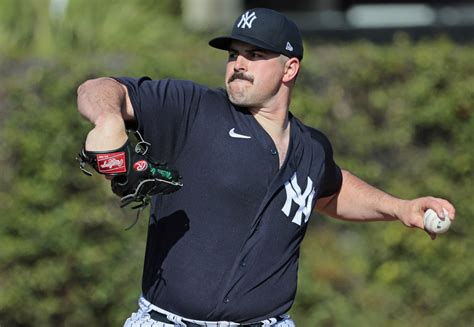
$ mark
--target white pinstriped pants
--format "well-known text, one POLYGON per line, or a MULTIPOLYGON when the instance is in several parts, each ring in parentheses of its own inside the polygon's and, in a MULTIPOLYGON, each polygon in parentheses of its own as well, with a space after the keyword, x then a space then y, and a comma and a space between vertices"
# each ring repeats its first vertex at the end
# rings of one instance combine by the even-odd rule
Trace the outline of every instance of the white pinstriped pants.
MULTIPOLYGON (((153 305, 142 296, 141 295, 138 302, 139 306, 139 310, 131 315, 125 322, 124 327, 167 327, 186 326, 186 324, 182 321, 183 317, 171 313, 153 305), (156 311, 165 314, 169 320, 174 322, 174 324, 170 324, 156 321, 150 318, 149 311, 156 311)), ((263 327, 296 327, 294 322, 288 315, 284 320, 277 322, 272 318, 261 322, 263 327)), ((193 319, 186 319, 186 320, 209 327, 227 327, 238 326, 238 323, 223 321, 216 322, 192 320, 193 319)))

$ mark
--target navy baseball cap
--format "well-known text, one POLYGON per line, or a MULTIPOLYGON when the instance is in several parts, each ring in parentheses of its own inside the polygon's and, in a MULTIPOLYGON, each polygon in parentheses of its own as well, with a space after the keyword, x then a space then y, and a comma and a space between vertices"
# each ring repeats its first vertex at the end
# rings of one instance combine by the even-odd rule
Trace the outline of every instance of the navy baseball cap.
POLYGON ((228 50, 232 40, 236 40, 251 44, 260 48, 284 55, 288 57, 296 57, 302 60, 303 56, 303 47, 301 34, 296 24, 281 13, 267 8, 256 8, 247 11, 239 17, 237 19, 234 24, 231 35, 227 36, 217 37, 209 41, 209 45, 216 48, 224 50, 228 50))

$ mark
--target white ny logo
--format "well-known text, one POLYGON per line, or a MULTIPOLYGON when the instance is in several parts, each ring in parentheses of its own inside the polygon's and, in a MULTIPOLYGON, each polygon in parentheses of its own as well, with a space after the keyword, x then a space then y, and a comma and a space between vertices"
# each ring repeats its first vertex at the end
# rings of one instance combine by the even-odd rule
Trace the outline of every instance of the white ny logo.
POLYGON ((250 15, 250 12, 247 12, 241 16, 241 19, 236 27, 245 29, 246 27, 251 28, 252 28, 252 24, 255 19, 257 18, 254 11, 250 15))
POLYGON ((292 222, 301 226, 303 223, 307 223, 311 212, 312 204, 315 192, 313 187, 313 183, 309 176, 307 179, 307 185, 305 190, 303 194, 301 193, 301 189, 298 184, 297 177, 295 172, 290 180, 285 183, 285 187, 287 198, 282 210, 288 218, 289 217, 292 204, 293 200, 299 207, 295 215, 292 220, 292 222), (304 222, 303 219, 303 214, 304 216, 304 222))

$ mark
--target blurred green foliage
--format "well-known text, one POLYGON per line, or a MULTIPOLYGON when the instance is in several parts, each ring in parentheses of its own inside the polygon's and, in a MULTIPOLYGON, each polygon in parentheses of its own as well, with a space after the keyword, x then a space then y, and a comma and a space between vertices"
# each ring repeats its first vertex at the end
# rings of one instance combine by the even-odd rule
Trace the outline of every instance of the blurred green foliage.
MULTIPOLYGON (((89 1, 71 0, 63 11, 59 1, 24 1, 5 0, 0 3, 0 190, 0 326, 119 326, 135 308, 139 292, 146 231, 146 212, 135 228, 123 231, 134 219, 134 212, 118 209, 118 200, 100 176, 89 178, 81 173, 74 158, 91 126, 76 111, 76 89, 81 82, 91 77, 129 75, 189 79, 215 86, 222 84, 226 54, 206 46, 208 36, 187 31, 181 24, 179 1, 89 1)), ((305 122, 324 131, 332 141, 338 163, 375 185, 404 198, 429 194, 449 198, 458 208, 457 220, 450 231, 433 242, 421 231, 408 229, 397 223, 350 224, 314 215, 302 248, 298 296, 291 312, 299 326, 470 326, 474 320, 474 282, 473 227, 468 220, 474 215, 473 182, 474 46, 456 44, 445 38, 415 43, 401 33, 388 45, 375 45, 365 41, 328 45, 306 44, 306 53, 291 110, 305 122)))

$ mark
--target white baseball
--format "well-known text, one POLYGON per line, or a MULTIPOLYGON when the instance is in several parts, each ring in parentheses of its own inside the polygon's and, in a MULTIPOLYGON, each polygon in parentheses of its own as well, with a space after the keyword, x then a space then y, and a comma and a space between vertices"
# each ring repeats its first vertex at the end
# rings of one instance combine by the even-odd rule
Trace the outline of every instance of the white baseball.
POLYGON ((433 233, 439 234, 447 232, 451 224, 451 220, 449 219, 447 210, 443 208, 444 218, 444 219, 439 217, 435 211, 431 209, 426 210, 424 216, 424 225, 426 230, 433 233))

